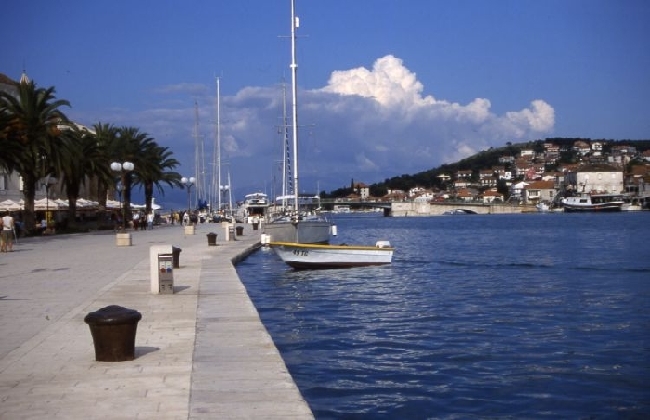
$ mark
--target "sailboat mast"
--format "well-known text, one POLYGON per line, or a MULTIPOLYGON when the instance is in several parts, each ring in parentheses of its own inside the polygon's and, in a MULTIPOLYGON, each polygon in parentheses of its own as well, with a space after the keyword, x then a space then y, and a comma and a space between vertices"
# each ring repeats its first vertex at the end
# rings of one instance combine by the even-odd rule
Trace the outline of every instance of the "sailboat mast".
POLYGON ((217 131, 216 136, 217 144, 216 148, 217 164, 217 180, 218 202, 218 206, 216 210, 221 211, 222 204, 221 199, 222 194, 221 171, 221 151, 220 128, 220 78, 216 77, 217 100, 217 104, 216 108, 217 116, 217 131))
POLYGON ((287 195, 294 192, 289 186, 291 176, 290 155, 289 137, 287 107, 286 86, 283 82, 283 128, 282 132, 283 136, 283 144, 282 189, 282 208, 286 211, 287 201, 287 195))
POLYGON ((298 166, 298 115, 297 111, 298 107, 297 100, 297 73, 296 50, 296 30, 299 25, 299 21, 295 14, 295 0, 291 0, 291 50, 292 60, 290 65, 292 77, 292 125, 293 155, 293 176, 294 180, 293 184, 294 192, 294 208, 297 213, 299 209, 298 199, 299 195, 298 166))
POLYGON ((198 103, 195 99, 195 123, 194 127, 195 149, 195 157, 194 168, 196 180, 196 186, 195 191, 197 199, 201 196, 202 191, 201 180, 203 173, 202 157, 203 153, 203 144, 202 139, 199 133, 199 116, 198 103))
POLYGON ((230 170, 228 173, 228 189, 229 201, 228 212, 228 216, 233 216, 232 211, 232 188, 231 183, 230 170))

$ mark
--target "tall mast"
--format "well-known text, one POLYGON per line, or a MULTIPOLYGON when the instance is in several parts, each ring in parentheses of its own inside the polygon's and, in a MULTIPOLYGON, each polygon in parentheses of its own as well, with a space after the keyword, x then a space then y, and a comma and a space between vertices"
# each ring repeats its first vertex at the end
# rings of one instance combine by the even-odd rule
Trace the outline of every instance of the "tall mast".
POLYGON ((232 216, 232 190, 230 174, 230 169, 228 172, 228 194, 229 198, 228 215, 231 216, 232 216))
POLYGON ((222 198, 221 168, 221 151, 220 128, 220 80, 217 76, 216 82, 217 96, 217 104, 216 108, 217 114, 216 149, 217 163, 217 175, 218 197, 218 205, 217 210, 221 211, 222 202, 221 198, 222 198))
POLYGON ((287 194, 293 194, 291 179, 291 164, 289 136, 288 124, 287 105, 286 84, 283 83, 283 122, 282 126, 283 142, 282 181, 282 191, 281 193, 283 198, 282 203, 282 208, 286 210, 287 194))
POLYGON ((195 99, 195 123, 194 127, 195 149, 195 168, 196 186, 195 190, 197 199, 195 204, 204 192, 204 168, 203 155, 204 151, 202 138, 199 133, 199 118, 198 103, 195 99))
POLYGON ((292 124, 293 146, 293 165, 294 181, 293 185, 294 191, 294 208, 297 213, 299 209, 298 201, 299 193, 298 168, 298 115, 297 110, 298 106, 297 101, 297 73, 296 50, 296 30, 299 25, 299 21, 295 14, 295 0, 291 0, 291 50, 292 60, 290 65, 292 77, 292 124))

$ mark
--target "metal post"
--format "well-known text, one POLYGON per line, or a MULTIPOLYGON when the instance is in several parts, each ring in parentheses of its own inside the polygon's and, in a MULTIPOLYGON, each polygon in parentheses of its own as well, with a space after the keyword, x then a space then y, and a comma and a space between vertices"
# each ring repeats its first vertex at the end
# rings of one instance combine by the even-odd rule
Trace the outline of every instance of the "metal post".
POLYGON ((122 216, 122 227, 121 225, 122 232, 126 232, 126 209, 123 203, 122 198, 122 189, 126 194, 127 184, 126 179, 127 173, 133 171, 135 167, 133 163, 127 161, 122 163, 118 162, 113 162, 110 166, 113 171, 120 173, 120 180, 122 187, 118 188, 119 192, 120 200, 120 204, 122 216))

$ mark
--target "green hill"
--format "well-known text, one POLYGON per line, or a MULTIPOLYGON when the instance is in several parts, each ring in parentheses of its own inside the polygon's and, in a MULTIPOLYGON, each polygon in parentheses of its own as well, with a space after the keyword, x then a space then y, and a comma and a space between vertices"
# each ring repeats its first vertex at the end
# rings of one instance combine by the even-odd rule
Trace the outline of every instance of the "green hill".
MULTIPOLYGON (((522 149, 531 149, 538 153, 544 152, 544 143, 553 143, 561 149, 560 157, 554 164, 546 164, 546 171, 554 171, 558 165, 578 162, 578 155, 571 150, 576 141, 583 141, 589 143, 597 141, 603 143, 603 155, 607 155, 614 146, 634 146, 639 154, 650 149, 650 140, 615 140, 580 138, 549 138, 542 140, 537 140, 524 143, 513 144, 509 143, 505 146, 486 150, 454 163, 444 164, 426 171, 413 174, 405 174, 388 178, 381 182, 376 183, 369 186, 371 196, 381 197, 387 194, 388 190, 400 190, 407 191, 415 187, 420 187, 434 189, 444 189, 442 174, 453 177, 458 171, 469 170, 476 175, 479 171, 490 169, 494 166, 500 165, 509 166, 500 162, 500 158, 507 156, 518 157, 522 149)), ((337 189, 329 193, 322 192, 321 197, 326 198, 335 198, 348 196, 354 192, 352 186, 356 181, 352 180, 350 187, 337 189)), ((499 189, 504 188, 500 184, 499 189)))

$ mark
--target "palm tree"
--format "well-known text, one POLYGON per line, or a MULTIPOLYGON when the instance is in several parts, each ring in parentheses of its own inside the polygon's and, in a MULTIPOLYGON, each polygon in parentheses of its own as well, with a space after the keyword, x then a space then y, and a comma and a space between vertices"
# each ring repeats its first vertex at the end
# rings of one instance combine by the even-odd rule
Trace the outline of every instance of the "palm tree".
POLYGON ((69 145, 68 151, 61 163, 60 173, 61 175, 61 183, 65 188, 66 193, 69 205, 68 216, 69 225, 74 226, 76 222, 76 202, 80 195, 81 187, 86 185, 87 181, 92 177, 99 179, 110 179, 111 175, 102 150, 95 136, 86 129, 80 129, 73 125, 71 128, 64 133, 64 137, 68 139, 69 145))
POLYGON ((114 143, 109 149, 112 163, 114 161, 122 163, 127 161, 133 163, 135 167, 133 173, 124 171, 120 172, 122 187, 122 203, 124 210, 126 220, 131 219, 131 210, 130 208, 132 187, 134 183, 134 177, 145 171, 149 164, 146 151, 155 145, 155 141, 146 133, 140 131, 139 128, 124 126, 118 129, 117 136, 114 143))
POLYGON ((4 169, 8 172, 12 172, 17 167, 17 163, 19 159, 21 148, 22 150, 21 144, 13 133, 12 127, 10 126, 11 120, 8 110, 7 111, 4 107, 0 109, 0 150, 2 151, 0 154, 0 169, 4 169))
POLYGON ((137 172, 137 176, 136 183, 142 185, 145 193, 146 211, 148 214, 152 209, 153 194, 155 187, 161 194, 165 194, 161 182, 171 186, 181 186, 180 180, 182 176, 177 172, 172 171, 180 164, 176 159, 172 157, 172 152, 166 147, 161 147, 154 143, 149 146, 145 153, 144 164, 137 172))
POLYGON ((60 134, 60 128, 69 124, 69 119, 58 109, 63 106, 71 106, 67 100, 55 100, 54 87, 46 88, 37 88, 34 82, 25 80, 18 84, 18 98, 0 90, 0 111, 3 120, 8 120, 8 124, 3 127, 3 143, 10 145, 12 151, 8 160, 5 165, 17 171, 23 179, 24 209, 24 220, 26 232, 32 232, 35 226, 34 201, 37 181, 49 174, 55 173, 60 166, 61 157, 65 152, 64 141, 60 134), (21 145, 16 148, 16 141, 21 145))
POLYGON ((101 227, 105 219, 106 206, 107 202, 108 191, 114 188, 114 177, 110 170, 110 165, 112 157, 116 154, 115 150, 118 148, 117 144, 117 140, 119 136, 119 128, 109 124, 103 124, 100 122, 93 126, 95 133, 95 139, 97 143, 98 151, 103 162, 103 176, 97 176, 93 181, 96 185, 97 190, 98 212, 98 222, 101 227))

